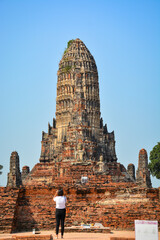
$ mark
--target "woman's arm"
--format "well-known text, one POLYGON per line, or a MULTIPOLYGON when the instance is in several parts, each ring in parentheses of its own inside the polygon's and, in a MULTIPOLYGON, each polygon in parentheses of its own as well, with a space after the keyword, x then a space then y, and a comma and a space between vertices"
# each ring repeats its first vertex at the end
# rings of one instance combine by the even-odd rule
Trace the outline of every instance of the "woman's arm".
POLYGON ((58 196, 58 189, 55 193, 55 194, 53 198, 56 198, 54 197, 58 196))

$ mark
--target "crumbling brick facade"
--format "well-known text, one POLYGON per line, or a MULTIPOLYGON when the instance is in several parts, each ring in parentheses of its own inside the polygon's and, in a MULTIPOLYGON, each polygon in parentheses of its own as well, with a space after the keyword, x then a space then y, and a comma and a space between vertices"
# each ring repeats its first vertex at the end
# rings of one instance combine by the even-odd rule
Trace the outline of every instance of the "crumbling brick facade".
MULTIPOLYGON (((128 183, 105 184, 101 187, 96 185, 90 188, 89 184, 82 185, 77 186, 74 184, 69 187, 65 186, 63 182, 63 187, 67 200, 67 206, 69 209, 66 216, 66 222, 65 226, 80 226, 82 222, 91 224, 96 222, 101 223, 106 227, 110 227, 112 229, 123 229, 134 230, 134 220, 156 220, 160 222, 160 206, 159 189, 137 188, 136 184, 128 183)), ((55 204, 53 200, 53 196, 59 184, 53 187, 43 186, 39 186, 37 187, 31 186, 13 190, 7 188, 2 190, 5 195, 3 203, 7 203, 7 207, 0 208, 0 214, 2 221, 0 231, 6 232, 10 231, 14 232, 19 231, 32 231, 33 227, 37 230, 47 230, 55 228, 56 221, 55 220, 55 204), (8 225, 4 222, 7 221, 8 225)))
POLYGON ((15 216, 15 210, 16 212, 18 198, 19 190, 18 188, 8 188, 0 187, 0 233, 11 232, 13 231, 13 227, 15 216))

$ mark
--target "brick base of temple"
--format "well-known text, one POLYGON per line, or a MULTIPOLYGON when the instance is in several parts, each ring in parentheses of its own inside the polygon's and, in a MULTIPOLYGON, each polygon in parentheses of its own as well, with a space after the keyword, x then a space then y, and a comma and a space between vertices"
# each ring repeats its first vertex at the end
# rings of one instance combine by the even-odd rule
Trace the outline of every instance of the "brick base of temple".
MULTIPOLYGON (((101 223, 104 227, 108 227, 112 229, 134 230, 134 220, 157 220, 160 224, 160 189, 148 189, 135 187, 134 184, 128 183, 114 183, 109 185, 106 184, 102 187, 91 187, 87 184, 78 187, 74 186, 63 188, 66 196, 67 196, 67 204, 66 227, 73 226, 79 226, 83 223, 88 224, 101 223)), ((52 199, 56 189, 55 187, 40 187, 42 186, 34 187, 28 186, 20 189, 0 188, 1 195, 0 208, 0 233, 9 232, 13 232, 32 231, 34 227, 37 230, 49 230, 55 228, 56 221, 55 220, 55 204, 52 199)))

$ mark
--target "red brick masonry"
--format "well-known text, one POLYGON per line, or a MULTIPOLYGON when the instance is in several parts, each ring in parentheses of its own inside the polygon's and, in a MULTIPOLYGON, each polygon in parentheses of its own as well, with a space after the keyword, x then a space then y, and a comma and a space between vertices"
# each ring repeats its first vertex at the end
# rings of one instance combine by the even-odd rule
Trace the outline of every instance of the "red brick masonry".
MULTIPOLYGON (((113 229, 123 229, 134 230, 134 220, 157 220, 160 224, 160 208, 159 189, 139 189, 123 183, 117 183, 99 188, 86 186, 64 188, 68 201, 67 206, 69 210, 66 217, 66 226, 80 226, 82 222, 90 224, 98 222, 101 223, 106 227, 113 229)), ((0 232, 14 232, 31 231, 34 227, 38 230, 49 230, 55 228, 55 204, 52 199, 55 192, 55 187, 28 187, 19 189, 0 188, 1 193, 0 198, 0 232)))

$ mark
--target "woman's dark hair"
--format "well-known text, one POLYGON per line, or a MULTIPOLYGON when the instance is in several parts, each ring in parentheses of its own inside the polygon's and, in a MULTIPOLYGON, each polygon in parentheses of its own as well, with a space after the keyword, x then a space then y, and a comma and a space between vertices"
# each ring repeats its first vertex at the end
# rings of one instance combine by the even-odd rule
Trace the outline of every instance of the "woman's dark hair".
POLYGON ((58 190, 58 196, 63 196, 63 189, 59 189, 61 190, 58 190))

